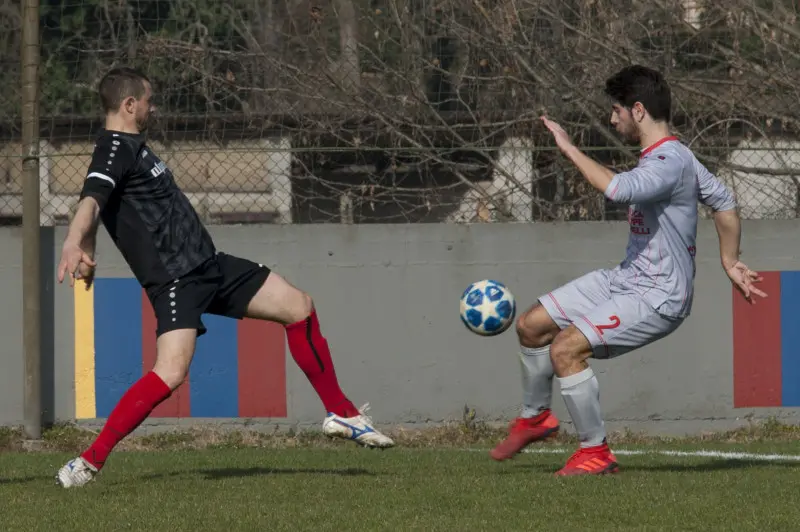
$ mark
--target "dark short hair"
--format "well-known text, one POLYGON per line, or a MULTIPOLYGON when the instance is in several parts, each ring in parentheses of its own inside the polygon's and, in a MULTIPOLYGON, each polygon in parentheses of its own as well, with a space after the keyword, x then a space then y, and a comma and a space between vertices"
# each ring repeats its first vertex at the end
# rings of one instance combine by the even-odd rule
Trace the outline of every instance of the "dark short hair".
POLYGON ((671 92, 668 84, 660 72, 642 65, 632 65, 624 68, 606 80, 604 93, 617 103, 629 109, 633 107, 636 102, 640 102, 655 121, 669 121, 671 117, 671 92))
POLYGON ((149 83, 149 79, 141 72, 135 69, 126 67, 119 67, 113 69, 106 73, 100 82, 98 90, 100 97, 103 109, 106 113, 118 110, 122 103, 126 98, 133 97, 137 99, 142 98, 146 91, 146 83, 149 83))

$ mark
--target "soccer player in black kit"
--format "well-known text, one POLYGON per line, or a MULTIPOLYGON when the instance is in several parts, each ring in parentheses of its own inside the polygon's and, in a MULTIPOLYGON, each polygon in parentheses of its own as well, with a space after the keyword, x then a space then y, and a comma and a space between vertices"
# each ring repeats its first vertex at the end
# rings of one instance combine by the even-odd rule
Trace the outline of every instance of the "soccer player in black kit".
POLYGON ((263 265, 218 251, 189 201, 176 185, 170 170, 147 145, 144 135, 153 109, 151 84, 145 75, 130 68, 117 68, 106 74, 99 84, 99 94, 106 116, 105 127, 99 132, 76 212, 64 242, 58 272, 59 283, 69 276, 71 285, 82 279, 88 288, 94 278, 95 239, 100 220, 147 294, 157 318, 157 357, 154 367, 128 389, 111 413, 100 434, 88 449, 60 469, 56 478, 63 487, 82 486, 94 478, 116 444, 138 427, 185 379, 194 353, 196 338, 206 332, 200 316, 207 313, 241 319, 245 317, 278 322, 285 326, 290 353, 318 394, 327 412, 322 431, 329 436, 351 439, 368 447, 392 447, 394 441, 374 428, 369 417, 353 405, 339 387, 327 342, 322 335, 312 298, 263 265))

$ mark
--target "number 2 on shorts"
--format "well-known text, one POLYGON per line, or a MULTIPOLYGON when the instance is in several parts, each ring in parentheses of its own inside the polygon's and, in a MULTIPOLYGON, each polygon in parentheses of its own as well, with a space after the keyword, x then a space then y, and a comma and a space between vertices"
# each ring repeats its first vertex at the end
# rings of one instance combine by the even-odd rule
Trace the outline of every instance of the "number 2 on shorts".
POLYGON ((609 320, 613 323, 605 325, 601 324, 597 324, 596 326, 602 336, 604 330, 609 330, 617 328, 621 322, 618 316, 613 315, 609 316, 609 320))

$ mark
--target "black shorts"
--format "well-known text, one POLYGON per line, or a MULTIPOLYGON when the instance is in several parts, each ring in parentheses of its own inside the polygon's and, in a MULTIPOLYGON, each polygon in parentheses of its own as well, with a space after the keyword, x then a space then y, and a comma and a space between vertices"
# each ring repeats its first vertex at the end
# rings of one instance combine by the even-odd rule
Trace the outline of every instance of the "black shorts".
POLYGON ((157 323, 156 337, 175 329, 196 328, 198 337, 208 332, 200 317, 205 313, 219 315, 238 319, 242 319, 251 300, 259 290, 270 274, 270 268, 251 261, 220 252, 181 278, 146 291, 153 307, 157 323))

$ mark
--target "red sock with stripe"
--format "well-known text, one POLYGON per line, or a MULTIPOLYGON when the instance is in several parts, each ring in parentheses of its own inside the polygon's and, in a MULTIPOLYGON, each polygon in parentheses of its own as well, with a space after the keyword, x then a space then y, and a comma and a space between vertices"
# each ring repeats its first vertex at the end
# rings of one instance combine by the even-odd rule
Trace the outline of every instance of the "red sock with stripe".
POLYGON ((108 456, 117 444, 140 425, 149 415, 155 407, 170 395, 171 390, 158 375, 151 371, 146 374, 129 388, 114 408, 101 432, 94 443, 80 456, 99 470, 104 464, 108 456))
POLYGON ((287 338, 290 351, 294 360, 307 377, 320 398, 327 412, 331 412, 343 417, 353 417, 359 415, 359 411, 344 394, 339 386, 327 340, 322 336, 316 311, 312 312, 306 319, 286 326, 287 338))

